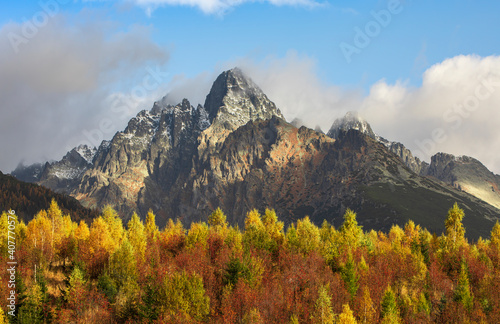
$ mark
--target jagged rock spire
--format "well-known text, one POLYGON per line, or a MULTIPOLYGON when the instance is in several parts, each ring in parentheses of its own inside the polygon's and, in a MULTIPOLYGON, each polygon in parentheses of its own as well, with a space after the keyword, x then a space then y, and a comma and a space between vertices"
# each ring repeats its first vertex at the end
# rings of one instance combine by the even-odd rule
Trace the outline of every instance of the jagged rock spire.
POLYGON ((269 119, 275 116, 284 118, 280 111, 272 101, 270 101, 260 88, 238 68, 235 68, 221 73, 213 84, 210 92, 207 96, 204 106, 209 115, 210 122, 218 124, 230 129, 234 129, 245 124, 251 120, 262 119, 269 119))

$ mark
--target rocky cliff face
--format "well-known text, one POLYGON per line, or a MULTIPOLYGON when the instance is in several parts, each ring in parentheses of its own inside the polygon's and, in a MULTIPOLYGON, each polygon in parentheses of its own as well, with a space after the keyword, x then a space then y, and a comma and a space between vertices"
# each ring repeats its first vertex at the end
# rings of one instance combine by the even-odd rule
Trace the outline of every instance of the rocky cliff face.
POLYGON ((409 168, 414 172, 420 175, 424 176, 428 174, 429 164, 426 162, 421 160, 413 155, 411 151, 402 144, 398 142, 389 142, 391 143, 387 146, 390 151, 398 156, 406 165, 409 168))
POLYGON ((103 144, 96 155, 93 167, 84 173, 78 186, 71 193, 85 205, 94 206, 113 205, 127 215, 132 209, 145 213, 150 207, 158 211, 160 220, 186 211, 191 202, 186 200, 196 188, 189 188, 195 180, 190 174, 196 174, 206 165, 212 166, 213 158, 223 147, 224 139, 235 129, 252 121, 269 119, 275 116, 283 118, 281 113, 260 89, 237 68, 222 73, 214 83, 204 105, 194 108, 187 99, 175 106, 164 106, 158 101, 150 111, 143 111, 130 121, 126 129, 116 134, 110 142, 103 144))
POLYGON ((247 212, 254 208, 275 208, 279 216, 287 223, 308 215, 319 225, 325 218, 338 226, 347 207, 357 210, 359 222, 367 229, 389 229, 392 224, 403 224, 409 219, 438 232, 442 230, 447 210, 456 200, 467 208, 470 237, 486 236, 498 214, 498 210, 443 183, 419 176, 415 171, 419 168, 410 152, 394 143, 388 146, 375 135, 369 125, 352 113, 331 128, 328 136, 305 127, 297 127, 286 122, 274 103, 249 79, 238 68, 222 73, 214 83, 204 105, 194 108, 187 99, 175 106, 163 105, 162 101, 155 103, 150 111, 142 111, 132 118, 124 131, 116 133, 111 141, 104 141, 98 149, 81 148, 72 151, 60 161, 44 167, 38 182, 62 192, 67 192, 88 207, 114 206, 126 219, 134 210, 144 216, 150 207, 155 211, 160 227, 170 218, 180 218, 187 226, 191 221, 205 220, 213 209, 220 207, 227 213, 229 222, 242 226, 247 212))
POLYGON ((111 141, 102 144, 95 158, 93 168, 86 171, 81 178, 80 184, 71 193, 85 205, 94 206, 102 206, 106 204, 117 206, 119 210, 127 213, 137 208, 137 201, 146 188, 146 182, 151 182, 160 188, 171 186, 183 170, 190 168, 192 155, 195 149, 197 138, 204 129, 209 126, 208 114, 203 107, 194 108, 187 99, 175 106, 162 106, 157 102, 150 111, 142 111, 135 117, 131 119, 126 129, 122 132, 118 132, 111 141))
POLYGON ((31 165, 26 166, 22 163, 20 163, 16 168, 15 170, 11 172, 11 175, 18 179, 18 180, 30 183, 36 182, 40 180, 40 177, 43 171, 46 164, 39 163, 35 163, 31 165))

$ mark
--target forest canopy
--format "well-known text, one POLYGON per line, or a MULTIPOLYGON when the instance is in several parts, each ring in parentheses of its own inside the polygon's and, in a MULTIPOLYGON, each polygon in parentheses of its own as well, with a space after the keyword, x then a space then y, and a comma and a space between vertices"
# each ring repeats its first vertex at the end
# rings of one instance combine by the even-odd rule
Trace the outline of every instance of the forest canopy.
MULTIPOLYGON (((89 225, 83 221, 75 222, 53 200, 48 209, 39 211, 26 225, 22 220, 15 225, 17 270, 16 275, 17 301, 15 317, 8 315, 6 305, 1 305, 0 320, 22 323, 349 323, 500 323, 500 223, 493 226, 490 238, 471 243, 466 239, 463 225, 464 211, 456 204, 450 208, 445 222, 446 232, 438 236, 409 221, 404 227, 393 226, 388 233, 372 231, 366 232, 357 224, 355 211, 346 210, 342 227, 336 228, 326 221, 318 228, 307 216, 286 228, 274 211, 268 209, 262 214, 255 210, 248 212, 243 230, 229 225, 222 210, 218 209, 208 216, 208 222, 196 222, 185 228, 180 221, 169 220, 164 229, 157 228, 154 214, 150 211, 143 221, 136 214, 125 224, 112 207, 107 207, 89 225)), ((9 253, 7 243, 8 213, 4 212, 0 218, 0 254, 3 264, 7 264, 9 253)), ((0 296, 5 301, 9 294, 8 275, 4 271, 1 275, 0 296)))

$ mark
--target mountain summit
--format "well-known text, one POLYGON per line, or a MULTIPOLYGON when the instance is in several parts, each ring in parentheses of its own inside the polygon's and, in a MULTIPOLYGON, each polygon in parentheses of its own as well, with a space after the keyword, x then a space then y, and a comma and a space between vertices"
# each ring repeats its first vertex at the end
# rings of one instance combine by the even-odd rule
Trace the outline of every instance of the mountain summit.
POLYGON ((228 129, 234 129, 247 123, 258 119, 269 119, 273 116, 284 118, 280 111, 273 102, 268 99, 268 98, 259 87, 238 68, 234 68, 220 74, 213 84, 209 94, 207 95, 204 106, 209 115, 210 122, 221 125, 228 129))
POLYGON ((333 124, 327 134, 330 138, 338 139, 341 132, 346 132, 351 129, 355 129, 368 136, 374 139, 376 138, 376 136, 368 122, 362 118, 360 116, 357 112, 353 112, 349 112, 343 117, 335 120, 333 124))

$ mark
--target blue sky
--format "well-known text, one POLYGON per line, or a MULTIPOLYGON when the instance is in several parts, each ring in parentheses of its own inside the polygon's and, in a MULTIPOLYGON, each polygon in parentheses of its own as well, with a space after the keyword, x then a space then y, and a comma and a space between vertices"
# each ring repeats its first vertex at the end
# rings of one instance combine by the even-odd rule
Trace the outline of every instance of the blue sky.
MULTIPOLYGON (((424 78, 440 76, 449 80, 461 73, 474 79, 478 70, 484 71, 482 78, 491 70, 496 71, 496 62, 492 65, 484 59, 500 55, 500 42, 496 34, 500 28, 500 3, 463 0, 449 1, 325 1, 299 0, 247 1, 219 0, 154 0, 98 1, 43 0, 11 2, 3 5, 0 14, 0 57, 0 85, 5 84, 10 90, 1 91, 4 130, 22 119, 31 131, 22 133, 18 127, 10 131, 18 133, 17 140, 2 139, 2 145, 13 153, 0 161, 0 170, 9 171, 22 159, 26 163, 39 160, 60 158, 66 150, 87 139, 82 134, 99 128, 99 123, 108 114, 114 119, 114 128, 102 134, 103 139, 110 139, 115 131, 123 129, 128 118, 138 111, 152 106, 152 102, 170 91, 175 99, 182 95, 201 103, 214 77, 224 69, 241 64, 283 110, 286 118, 303 117, 304 107, 294 107, 286 91, 302 93, 299 102, 312 105, 318 118, 309 118, 311 123, 319 123, 324 128, 347 110, 363 111, 381 135, 395 139, 416 150, 422 148, 417 144, 432 137, 432 130, 446 124, 439 115, 432 116, 414 102, 440 102, 426 96, 438 88, 428 89, 424 78), (134 103, 123 117, 109 112, 110 97, 130 95, 136 85, 141 83, 149 68, 163 71, 161 84, 134 103), (425 126, 434 117, 432 127, 420 132, 405 125, 397 127, 388 123, 403 119, 400 110, 408 111, 404 116, 417 115, 425 126), (22 33, 27 24, 43 18, 48 17, 47 21, 39 20, 36 32, 28 37, 22 33), (369 33, 372 27, 367 46, 356 46, 355 38, 358 32, 369 33), (398 112, 383 116, 373 107, 397 105, 398 112), (357 47, 356 52, 347 59, 342 50, 342 44, 357 47), (389 13, 389 21, 382 25, 372 14, 389 13), (382 104, 374 99, 382 91, 386 101, 382 104), (27 40, 16 44, 12 34, 27 40), (458 64, 460 56, 466 56, 466 63, 458 64), (397 13, 391 13, 390 7, 398 8, 397 13)), ((426 159, 438 150, 478 156, 491 168, 500 171, 500 161, 484 152, 492 150, 485 145, 480 149, 463 149, 463 140, 454 129, 449 131, 451 140, 431 146, 420 156, 426 159)), ((474 134, 488 114, 484 108, 465 120, 461 133, 474 134)), ((465 83, 448 90, 450 94, 443 107, 465 100, 451 94, 475 85, 465 83)), ((492 124, 491 131, 471 143, 485 140, 498 125, 492 124)), ((483 107, 495 107, 496 101, 488 100, 483 107)))
MULTIPOLYGON (((286 5, 276 6, 266 2, 245 3, 222 12, 207 13, 198 7, 162 5, 155 9, 148 15, 148 6, 122 1, 79 1, 59 0, 62 14, 75 15, 86 10, 94 11, 95 17, 118 25, 118 29, 125 32, 134 24, 151 27, 151 40, 171 53, 169 69, 173 74, 182 73, 193 76, 203 71, 212 70, 217 64, 241 57, 249 57, 256 60, 269 56, 283 57, 291 49, 317 60, 318 74, 324 81, 338 85, 367 87, 384 77, 389 83, 401 79, 408 80, 417 86, 421 80, 421 74, 426 68, 447 58, 462 54, 495 55, 500 51, 500 42, 495 41, 496 31, 500 30, 500 2, 450 1, 401 1, 402 12, 392 16, 388 27, 382 27, 380 32, 360 54, 353 54, 351 63, 347 63, 339 46, 343 41, 352 45, 356 26, 363 30, 367 23, 374 20, 371 11, 387 10, 389 1, 341 1, 319 2, 315 5, 286 5)), ((38 1, 10 2, 3 6, 0 15, 1 24, 12 22, 23 23, 42 9, 38 1)))

